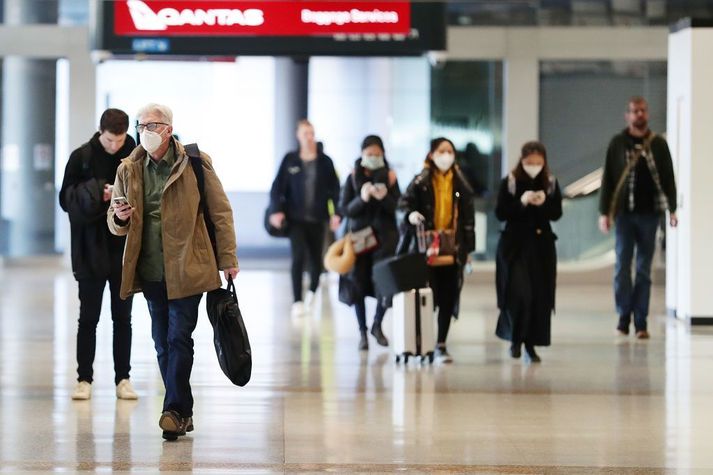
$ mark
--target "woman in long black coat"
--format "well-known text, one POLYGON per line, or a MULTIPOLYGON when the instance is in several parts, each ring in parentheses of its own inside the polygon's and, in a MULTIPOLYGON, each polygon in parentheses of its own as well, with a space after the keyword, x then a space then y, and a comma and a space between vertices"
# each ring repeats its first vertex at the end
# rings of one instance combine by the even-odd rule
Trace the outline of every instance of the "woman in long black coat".
POLYGON ((340 214, 347 219, 347 230, 356 231, 372 226, 379 244, 375 250, 358 256, 354 268, 348 273, 340 276, 339 291, 340 301, 355 308, 361 336, 359 350, 368 350, 365 297, 377 297, 377 306, 371 331, 378 344, 387 347, 388 341, 382 331, 381 324, 386 310, 390 305, 390 300, 376 294, 372 278, 372 271, 374 263, 394 255, 399 237, 395 214, 400 194, 396 173, 390 169, 384 157, 384 145, 379 136, 371 135, 365 138, 362 144, 362 156, 355 163, 354 168, 347 178, 342 188, 340 199, 340 214))
POLYGON ((511 357, 520 358, 523 342, 530 361, 539 363, 540 359, 535 351, 534 346, 549 346, 551 339, 551 316, 555 306, 556 272, 557 261, 555 245, 556 238, 550 223, 559 219, 562 214, 562 197, 557 181, 548 168, 546 150, 543 144, 536 142, 528 142, 523 146, 520 161, 515 168, 501 183, 496 209, 497 218, 506 223, 501 235, 497 251, 496 274, 499 314, 496 335, 511 342, 511 357))

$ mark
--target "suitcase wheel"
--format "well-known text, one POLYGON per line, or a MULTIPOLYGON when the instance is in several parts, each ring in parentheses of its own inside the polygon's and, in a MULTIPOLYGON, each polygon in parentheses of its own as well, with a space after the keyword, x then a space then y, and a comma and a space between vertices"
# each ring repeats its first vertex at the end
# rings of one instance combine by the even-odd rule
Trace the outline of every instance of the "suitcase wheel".
POLYGON ((395 363, 399 364, 401 359, 400 355, 396 354, 398 355, 395 355, 395 363))
POLYGON ((427 355, 429 363, 432 364, 433 364, 435 360, 435 356, 434 352, 429 352, 427 355))
POLYGON ((407 364, 408 364, 409 358, 414 355, 413 354, 409 352, 405 352, 403 355, 404 363, 407 364))

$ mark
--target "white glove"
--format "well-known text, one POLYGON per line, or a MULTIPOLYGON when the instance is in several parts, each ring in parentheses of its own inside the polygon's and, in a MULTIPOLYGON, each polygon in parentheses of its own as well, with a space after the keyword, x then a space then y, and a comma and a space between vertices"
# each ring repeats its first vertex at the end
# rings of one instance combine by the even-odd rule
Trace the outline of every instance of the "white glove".
POLYGON ((408 219, 409 223, 415 226, 424 222, 425 218, 421 213, 417 211, 414 211, 409 214, 408 219))
POLYGON ((371 197, 373 185, 372 183, 365 183, 362 187, 360 193, 362 201, 367 202, 369 202, 371 197))
POLYGON ((527 206, 529 205, 533 195, 533 191, 526 191, 522 194, 521 198, 521 202, 523 206, 527 206))

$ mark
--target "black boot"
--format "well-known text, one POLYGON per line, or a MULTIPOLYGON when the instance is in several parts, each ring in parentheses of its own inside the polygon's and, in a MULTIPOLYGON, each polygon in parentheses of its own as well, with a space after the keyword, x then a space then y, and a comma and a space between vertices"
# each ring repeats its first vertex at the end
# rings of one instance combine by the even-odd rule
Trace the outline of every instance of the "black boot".
POLYGON ((385 347, 388 346, 388 340, 385 336, 382 331, 381 322, 377 322, 375 321, 371 329, 371 333, 375 338, 378 344, 385 347))
POLYGON ((510 353, 512 358, 517 359, 521 358, 521 344, 519 343, 513 343, 510 348, 510 353))
POLYGON ((368 350, 369 346, 368 344, 367 331, 365 330, 361 330, 360 333, 361 335, 359 345, 359 351, 364 351, 368 350))
POLYGON ((530 362, 534 363, 538 363, 541 362, 541 358, 539 357, 535 351, 534 346, 529 344, 525 344, 525 349, 530 362))

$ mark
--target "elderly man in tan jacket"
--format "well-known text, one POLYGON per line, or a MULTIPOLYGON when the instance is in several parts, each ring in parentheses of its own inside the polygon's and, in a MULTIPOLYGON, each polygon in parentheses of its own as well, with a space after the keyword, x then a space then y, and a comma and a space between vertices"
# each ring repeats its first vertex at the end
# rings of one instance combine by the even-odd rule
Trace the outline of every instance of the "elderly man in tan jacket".
POLYGON ((141 144, 119 166, 113 190, 112 204, 108 211, 108 226, 113 234, 127 236, 124 253, 121 296, 125 298, 138 292, 144 292, 152 319, 152 333, 160 369, 166 391, 163 410, 159 423, 165 439, 173 440, 193 429, 193 399, 190 384, 190 378, 193 362, 193 332, 197 323, 198 307, 203 293, 219 288, 221 284, 218 268, 223 270, 226 278, 238 275, 235 232, 231 207, 209 157, 201 153, 205 203, 201 204, 198 180, 183 146, 172 137, 172 112, 167 106, 150 104, 139 110, 137 130, 140 134, 141 144), (215 253, 212 247, 203 215, 204 206, 215 227, 215 253))

